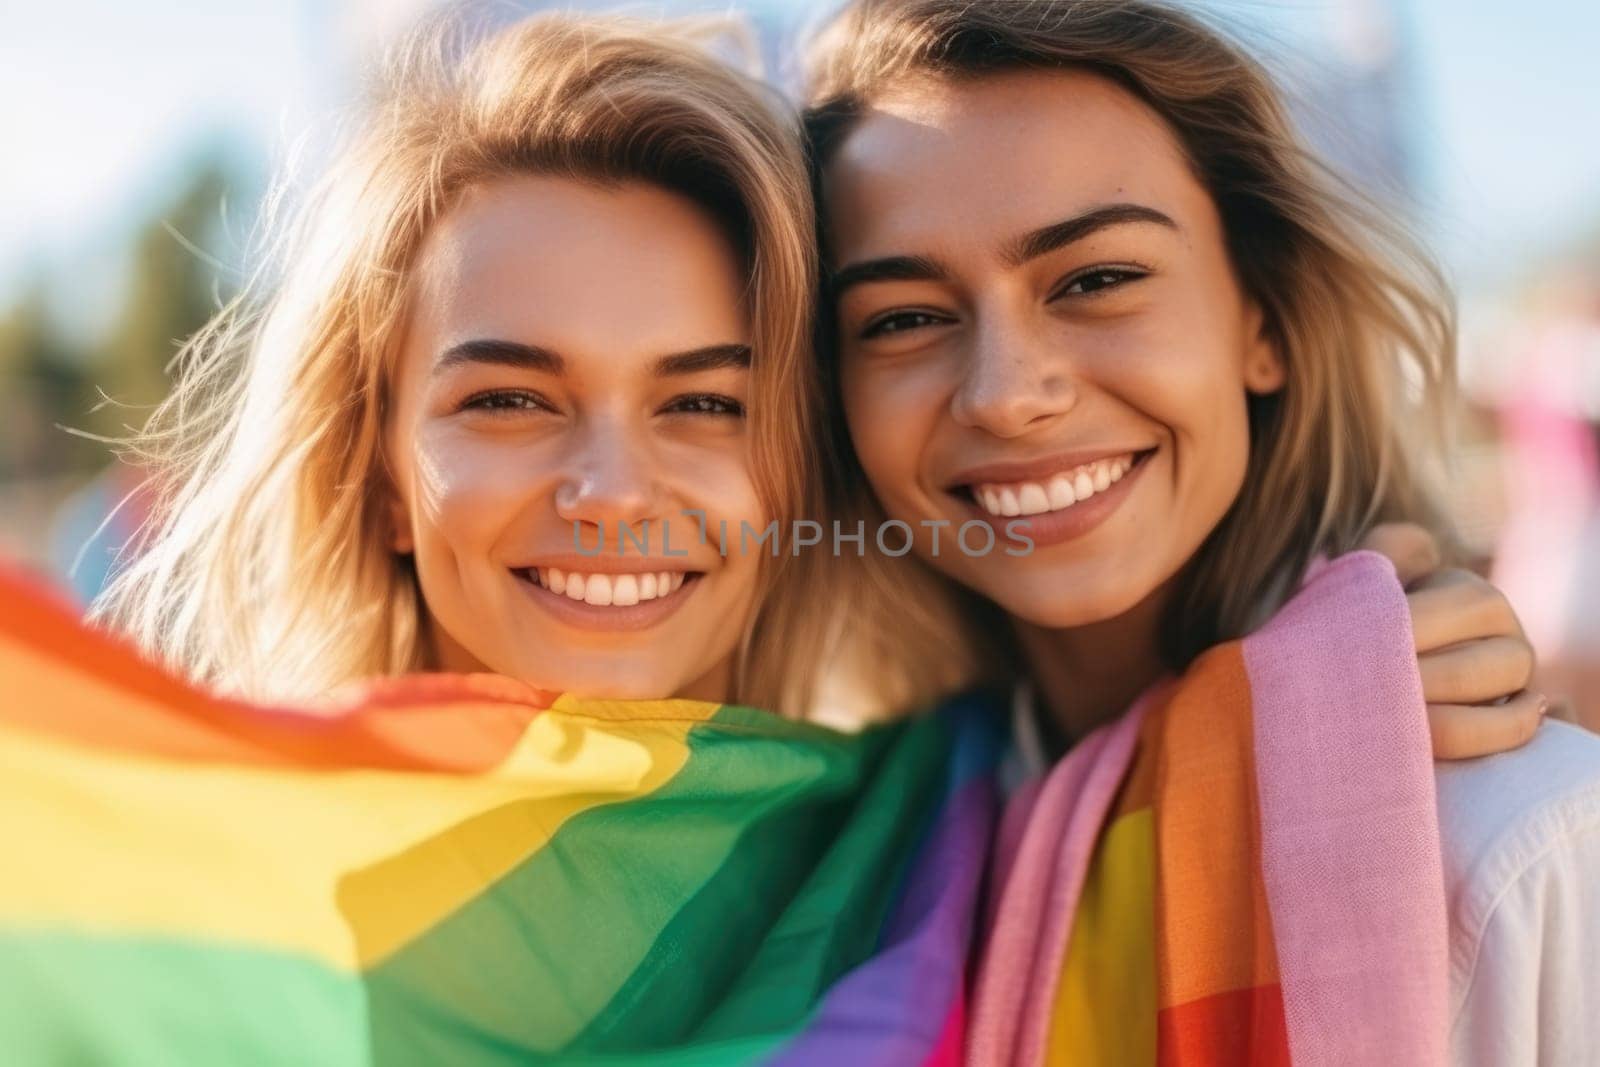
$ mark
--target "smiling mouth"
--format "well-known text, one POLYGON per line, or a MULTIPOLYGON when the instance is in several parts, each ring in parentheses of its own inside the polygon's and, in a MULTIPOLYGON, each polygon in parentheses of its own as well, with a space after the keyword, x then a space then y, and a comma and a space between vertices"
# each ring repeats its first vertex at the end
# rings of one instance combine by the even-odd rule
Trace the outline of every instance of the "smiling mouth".
POLYGON ((953 491, 969 500, 986 513, 996 517, 1026 517, 1066 511, 1084 503, 1109 490, 1154 454, 1155 448, 1105 458, 1030 480, 1011 482, 983 482, 956 487, 953 491))
POLYGON ((514 567, 512 573, 525 582, 572 601, 598 607, 632 607, 643 603, 669 600, 681 595, 682 589, 698 580, 702 572, 669 571, 617 574, 575 572, 553 567, 514 567))

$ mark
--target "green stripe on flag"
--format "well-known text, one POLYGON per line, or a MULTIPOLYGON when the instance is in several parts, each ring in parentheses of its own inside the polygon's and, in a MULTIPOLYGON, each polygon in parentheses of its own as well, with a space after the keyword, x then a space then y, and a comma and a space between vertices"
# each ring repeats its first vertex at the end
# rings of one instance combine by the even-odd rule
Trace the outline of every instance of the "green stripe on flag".
POLYGON ((365 991, 359 978, 308 958, 250 948, 176 942, 169 939, 97 936, 43 930, 17 931, 0 932, 0 1034, 6 1035, 1 1061, 19 1065, 112 1064, 129 1067, 172 1067, 179 1052, 184 1064, 226 1064, 232 1067, 317 1064, 332 1067, 360 1067, 371 1063, 365 991))
POLYGON ((666 1047, 696 1025, 754 958, 771 923, 844 817, 893 730, 848 737, 734 707, 689 731, 690 758, 679 774, 648 796, 590 809, 569 819, 546 846, 489 889, 385 961, 367 977, 380 1064, 438 1063, 457 1053, 462 1044, 514 1047, 524 1055, 562 1050, 602 1052, 666 1047))

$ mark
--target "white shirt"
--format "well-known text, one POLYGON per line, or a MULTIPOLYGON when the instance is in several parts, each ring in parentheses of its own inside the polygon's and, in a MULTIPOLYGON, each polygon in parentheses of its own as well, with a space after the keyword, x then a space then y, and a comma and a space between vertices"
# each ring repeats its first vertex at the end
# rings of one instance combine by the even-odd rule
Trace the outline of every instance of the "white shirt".
POLYGON ((1600 736, 1561 722, 1545 722, 1526 747, 1481 759, 1436 764, 1437 794, 1449 913, 1451 1062, 1462 1067, 1593 1067, 1600 1064, 1600 736))

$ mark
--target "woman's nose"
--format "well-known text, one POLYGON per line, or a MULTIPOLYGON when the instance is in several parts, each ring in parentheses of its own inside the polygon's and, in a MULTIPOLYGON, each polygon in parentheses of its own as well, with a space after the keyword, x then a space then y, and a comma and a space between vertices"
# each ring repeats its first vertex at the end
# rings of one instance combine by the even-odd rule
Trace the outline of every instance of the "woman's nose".
POLYGON ((558 516, 574 523, 610 527, 635 524, 659 516, 660 494, 659 473, 647 447, 620 428, 595 429, 585 434, 568 470, 557 487, 555 503, 558 516))
POLYGON ((964 375, 951 401, 952 414, 958 423, 1006 438, 1016 437, 1072 409, 1079 393, 1064 354, 1053 350, 1047 339, 1018 329, 992 327, 974 332, 972 347, 964 364, 964 375))

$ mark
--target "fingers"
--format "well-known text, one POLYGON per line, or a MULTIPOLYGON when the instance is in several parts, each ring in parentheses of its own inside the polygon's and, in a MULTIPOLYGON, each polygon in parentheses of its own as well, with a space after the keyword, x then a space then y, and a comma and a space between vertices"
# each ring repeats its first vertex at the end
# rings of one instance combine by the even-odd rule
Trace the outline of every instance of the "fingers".
POLYGON ((1520 623, 1507 598, 1486 580, 1468 571, 1457 569, 1446 569, 1433 573, 1415 583, 1407 594, 1416 648, 1420 653, 1467 641, 1494 636, 1523 637, 1520 623))
POLYGON ((1441 565, 1442 559, 1437 541, 1425 528, 1411 523, 1384 523, 1373 528, 1361 542, 1360 548, 1381 553, 1390 559, 1403 586, 1408 587, 1415 581, 1432 573, 1441 565))
POLYGON ((1425 700, 1429 703, 1458 704, 1483 703, 1521 692, 1531 679, 1534 666, 1534 656, 1530 645, 1520 637, 1494 637, 1470 641, 1421 654, 1418 660, 1425 700))
POLYGON ((1482 578, 1463 570, 1440 570, 1441 554, 1436 540, 1423 528, 1406 522, 1376 526, 1360 547, 1382 553, 1392 561, 1402 585, 1406 586, 1435 759, 1468 759, 1521 746, 1533 736, 1547 707, 1544 696, 1526 690, 1534 669, 1534 652, 1505 596, 1482 578))
POLYGON ((1427 708, 1433 753, 1435 760, 1467 759, 1520 747, 1532 738, 1543 717, 1545 701, 1540 694, 1521 692, 1500 705, 1471 705, 1448 703, 1430 703, 1427 708))

